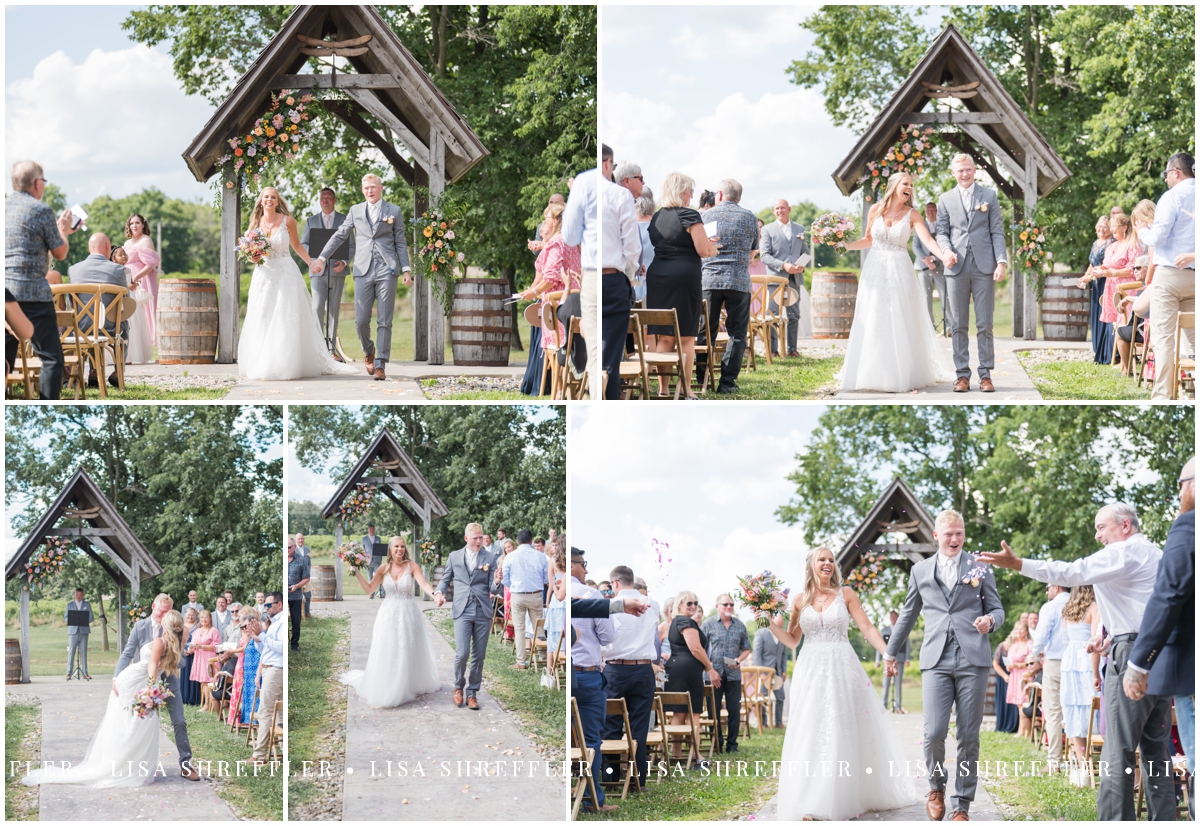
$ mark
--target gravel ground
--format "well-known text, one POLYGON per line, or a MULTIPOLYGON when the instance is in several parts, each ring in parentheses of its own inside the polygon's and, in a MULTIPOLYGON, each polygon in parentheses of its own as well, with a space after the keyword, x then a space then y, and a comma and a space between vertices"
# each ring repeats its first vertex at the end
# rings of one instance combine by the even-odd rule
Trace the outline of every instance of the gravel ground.
POLYGON ((459 376, 461 377, 429 379, 421 382, 422 389, 428 399, 438 399, 466 392, 519 392, 521 380, 517 378, 501 377, 479 377, 459 376))
POLYGON ((1031 366, 1049 363, 1078 362, 1084 363, 1093 361, 1094 356, 1090 349, 1064 349, 1021 350, 1018 355, 1022 365, 1031 366))
POLYGON ((174 391, 192 388, 219 389, 225 389, 230 388, 237 384, 237 378, 232 376, 187 375, 169 376, 132 375, 126 374, 127 384, 137 386, 143 385, 169 391, 174 391))

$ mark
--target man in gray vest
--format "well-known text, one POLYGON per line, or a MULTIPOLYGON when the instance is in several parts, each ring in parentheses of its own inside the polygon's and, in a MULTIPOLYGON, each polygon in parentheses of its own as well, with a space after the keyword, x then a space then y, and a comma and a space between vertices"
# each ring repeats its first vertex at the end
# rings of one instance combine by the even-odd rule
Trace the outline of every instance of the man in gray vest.
MULTIPOLYGON (((766 266, 768 275, 786 278, 798 294, 803 281, 804 266, 798 263, 798 259, 809 251, 803 236, 803 227, 790 220, 791 207, 787 201, 781 197, 774 206, 775 222, 763 227, 760 243, 761 259, 766 266)), ((799 356, 797 341, 801 304, 797 301, 786 307, 787 324, 787 356, 799 356)), ((771 334, 771 346, 773 354, 778 355, 779 347, 776 334, 773 328, 771 334)), ((777 311, 778 307, 772 302, 771 311, 777 311)))
POLYGON ((452 702, 460 709, 465 702, 470 710, 480 710, 476 695, 481 685, 483 668, 492 620, 492 605, 489 588, 498 559, 491 551, 483 548, 483 529, 478 523, 469 523, 464 530, 465 547, 450 554, 441 580, 433 594, 436 605, 440 608, 445 602, 444 592, 452 586, 452 611, 455 640, 454 687, 452 702), (471 660, 468 674, 468 656, 471 660))
MULTIPOLYGON (((320 274, 311 274, 311 294, 314 313, 331 346, 337 335, 341 300, 346 278, 347 260, 331 260, 331 271, 320 274)), ((335 230, 347 219, 345 214, 335 211, 336 195, 332 188, 326 187, 321 190, 319 196, 320 212, 310 216, 306 221, 300 244, 308 250, 311 229, 335 230)), ((349 250, 351 258, 355 256, 355 238, 351 236, 349 250)))
POLYGON ((68 642, 68 659, 67 680, 70 680, 75 669, 76 655, 78 651, 82 678, 90 681, 87 662, 87 652, 90 633, 90 623, 95 619, 90 605, 84 598, 84 590, 78 587, 74 593, 74 600, 67 603, 64 615, 64 622, 68 622, 70 611, 86 611, 89 625, 79 626, 67 624, 68 642))
MULTIPOLYGON (((373 578, 375 573, 383 562, 387 552, 387 546, 383 539, 377 535, 374 523, 368 524, 367 533, 361 539, 361 543, 366 553, 370 555, 371 559, 368 569, 369 573, 369 578, 373 578)), ((370 596, 371 600, 377 597, 384 598, 382 583, 377 592, 373 592, 370 596)))

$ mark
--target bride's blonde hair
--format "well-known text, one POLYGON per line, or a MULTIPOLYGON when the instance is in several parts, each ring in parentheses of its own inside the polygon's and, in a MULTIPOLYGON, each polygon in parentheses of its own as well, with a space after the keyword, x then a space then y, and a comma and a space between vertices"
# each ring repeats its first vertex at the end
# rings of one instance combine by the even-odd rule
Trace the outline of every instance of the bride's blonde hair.
MULTIPOLYGON (((885 189, 884 194, 880 200, 880 214, 886 214, 890 208, 892 199, 898 197, 897 192, 901 179, 907 179, 911 184, 913 181, 912 176, 905 172, 901 172, 891 176, 885 189)), ((904 201, 910 208, 914 208, 910 197, 904 201)))
POLYGON ((159 664, 162 671, 173 676, 179 673, 179 666, 182 655, 182 636, 184 625, 182 614, 175 610, 169 610, 163 617, 161 621, 163 633, 161 638, 164 644, 163 654, 159 664))
POLYGON ((285 201, 282 196, 276 188, 268 186, 264 188, 256 198, 254 207, 248 227, 248 231, 259 227, 264 213, 262 205, 262 197, 268 191, 274 192, 277 199, 277 204, 276 212, 284 216, 285 219, 291 215, 290 211, 285 201))
POLYGON ((793 604, 792 612, 789 624, 789 632, 799 625, 799 618, 804 608, 811 604, 818 590, 820 581, 816 571, 816 564, 822 551, 828 552, 834 557, 833 572, 830 583, 835 593, 842 587, 842 575, 836 560, 836 556, 829 548, 819 547, 810 551, 806 560, 806 570, 803 590, 793 604))

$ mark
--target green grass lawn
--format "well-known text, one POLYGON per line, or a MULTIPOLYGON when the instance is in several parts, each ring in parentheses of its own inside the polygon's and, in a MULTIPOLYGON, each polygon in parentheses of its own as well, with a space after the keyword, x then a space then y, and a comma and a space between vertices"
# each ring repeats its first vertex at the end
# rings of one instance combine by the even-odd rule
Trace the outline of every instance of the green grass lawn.
MULTIPOLYGON (((767 766, 780 757, 786 728, 765 729, 761 736, 756 732, 749 738, 742 732, 738 742, 739 752, 728 757, 747 762, 746 776, 737 776, 737 764, 720 762, 720 777, 715 759, 709 774, 694 768, 690 771, 679 771, 655 783, 652 778, 643 791, 623 801, 619 800, 619 791, 606 790, 606 803, 619 805, 618 811, 602 815, 580 814, 580 820, 650 821, 715 820, 744 819, 760 810, 776 791, 779 780, 769 777, 769 768, 764 776, 754 777, 754 761, 766 761, 767 766)), ((716 759, 722 759, 725 755, 715 755, 716 759)))
POLYGON ((1022 352, 1019 357, 1024 368, 1034 382, 1038 391, 1048 400, 1126 400, 1149 399, 1151 395, 1150 384, 1145 384, 1139 388, 1134 377, 1122 375, 1119 369, 1108 365, 1097 364, 1091 361, 1053 361, 1034 363, 1022 352))
MULTIPOLYGON (((127 383, 123 392, 111 386, 107 388, 105 401, 194 401, 223 399, 229 392, 228 388, 187 387, 179 389, 169 390, 149 385, 139 385, 127 383)), ((85 388, 86 401, 100 401, 101 397, 98 389, 85 388)), ((64 389, 62 399, 68 402, 73 401, 73 392, 64 389)))
MULTIPOLYGON (((565 758, 566 717, 564 690, 546 690, 540 686, 540 669, 515 670, 510 667, 516 662, 514 647, 504 644, 497 635, 490 635, 487 654, 484 664, 484 687, 505 709, 517 717, 524 732, 531 737, 539 750, 548 760, 557 761, 565 758)), ((453 621, 448 607, 428 612, 431 622, 443 635, 450 646, 454 647, 453 621)))
MULTIPOLYGON (((746 399, 769 400, 787 400, 829 398, 835 390, 834 376, 841 368, 843 357, 814 358, 803 354, 799 357, 775 359, 769 366, 764 358, 757 358, 757 369, 750 369, 748 361, 739 374, 737 381, 739 392, 731 394, 717 394, 710 391, 702 398, 720 400, 742 400, 746 399)), ((657 392, 655 378, 651 376, 651 395, 657 392)))
MULTIPOLYGON (((40 703, 37 698, 21 697, 8 697, 5 709, 5 759, 11 765, 12 761, 36 763, 41 759, 40 742, 40 703)), ((20 781, 23 770, 6 772, 6 787, 4 821, 39 820, 39 788, 24 786, 20 781)))
MULTIPOLYGON (((242 765, 240 777, 236 761, 251 759, 252 747, 246 745, 244 730, 241 734, 233 732, 214 715, 195 706, 184 706, 185 719, 194 761, 213 761, 212 778, 217 794, 231 806, 241 819, 282 821, 283 803, 283 781, 284 769, 280 766, 260 768, 256 777, 253 766, 242 765), (215 763, 220 760, 227 761, 226 776, 220 776, 215 763)), ((204 765, 205 779, 209 780, 209 767, 204 765)))
POLYGON ((315 618, 302 621, 300 650, 288 652, 288 756, 294 774, 289 779, 289 818, 297 818, 297 807, 321 797, 340 797, 341 789, 340 773, 335 772, 333 778, 318 780, 299 776, 306 761, 312 764, 324 760, 340 763, 344 760, 345 743, 346 689, 332 677, 348 667, 350 620, 341 617, 315 618))
POLYGON ((1015 812, 1005 812, 1006 819, 1049 821, 1097 821, 1096 789, 1072 786, 1063 775, 1045 775, 1045 763, 1046 753, 1036 748, 1027 740, 1011 734, 985 731, 980 734, 980 761, 1002 761, 1008 764, 1008 777, 1002 777, 994 770, 983 781, 989 793, 999 803, 1012 808, 1015 812), (1030 772, 1030 761, 1039 761, 1037 776, 1013 776, 1017 761, 1023 761, 1022 772, 1030 772))

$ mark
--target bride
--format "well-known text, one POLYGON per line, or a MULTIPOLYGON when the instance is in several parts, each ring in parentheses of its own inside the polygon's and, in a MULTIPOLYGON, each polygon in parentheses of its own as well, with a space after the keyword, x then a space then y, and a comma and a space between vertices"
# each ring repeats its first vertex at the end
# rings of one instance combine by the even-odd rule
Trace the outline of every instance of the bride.
POLYGON ((871 248, 861 273, 854 315, 841 376, 843 391, 870 390, 889 392, 908 392, 953 378, 953 371, 937 343, 907 245, 914 230, 933 255, 944 261, 946 255, 931 236, 922 217, 913 207, 914 190, 911 175, 902 173, 891 176, 882 199, 869 210, 864 238, 846 245, 849 250, 871 248))
POLYGON ((880 634, 867 618, 853 589, 841 585, 841 576, 831 550, 819 547, 808 555, 804 588, 793 604, 787 630, 782 629, 782 619, 767 626, 778 639, 792 649, 807 637, 796 659, 790 691, 789 718, 780 759, 783 767, 778 790, 778 820, 848 820, 869 811, 881 811, 908 805, 914 798, 900 739, 885 715, 884 708, 847 637, 851 618, 872 646, 882 653, 886 647, 880 634), (826 767, 832 767, 831 776, 826 776, 826 767))
POLYGON ((182 649, 183 618, 178 611, 170 610, 161 619, 162 635, 140 649, 139 660, 131 663, 117 675, 114 681, 114 693, 109 694, 106 712, 88 746, 82 763, 71 766, 49 766, 29 772, 21 781, 27 785, 50 784, 70 784, 98 788, 142 786, 152 782, 156 774, 164 772, 158 762, 160 728, 157 711, 142 718, 135 716, 131 708, 137 692, 162 674, 178 675, 182 649))
POLYGON ((358 696, 375 708, 390 708, 410 702, 419 695, 437 691, 440 687, 435 658, 422 612, 413 598, 414 579, 427 594, 433 591, 418 565, 411 559, 403 537, 393 536, 388 545, 387 563, 380 566, 369 584, 358 569, 354 573, 365 593, 374 594, 382 582, 385 595, 376 615, 365 670, 351 670, 339 678, 341 682, 352 687, 358 696))
POLYGON ((271 248, 267 258, 254 269, 249 292, 246 315, 238 347, 239 376, 253 379, 272 380, 291 380, 328 374, 358 374, 354 367, 340 363, 329 355, 311 306, 311 301, 300 270, 289 254, 289 245, 308 266, 312 260, 300 243, 296 222, 277 190, 268 186, 258 196, 247 230, 259 228, 267 235, 271 248))

